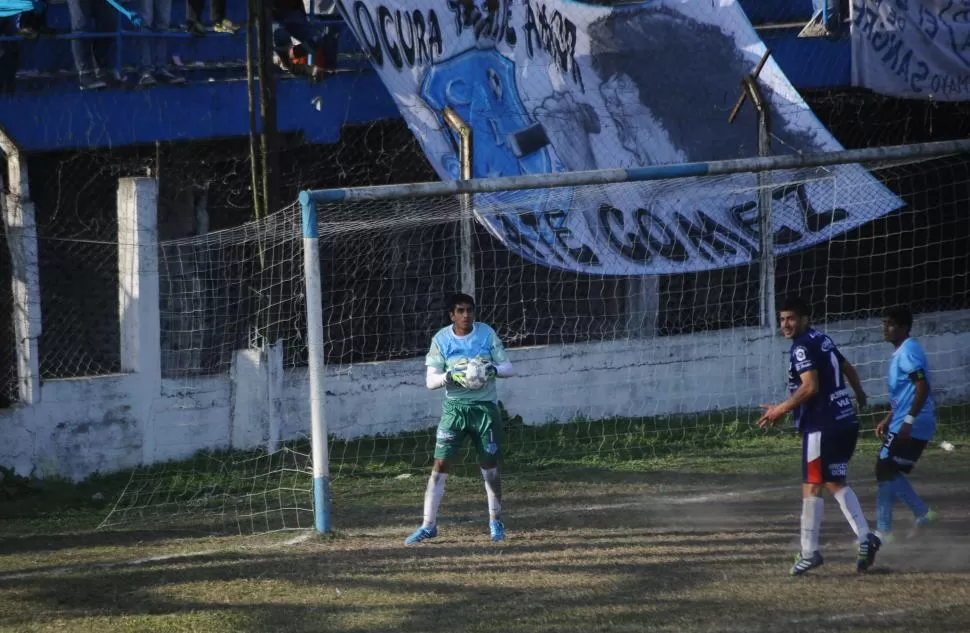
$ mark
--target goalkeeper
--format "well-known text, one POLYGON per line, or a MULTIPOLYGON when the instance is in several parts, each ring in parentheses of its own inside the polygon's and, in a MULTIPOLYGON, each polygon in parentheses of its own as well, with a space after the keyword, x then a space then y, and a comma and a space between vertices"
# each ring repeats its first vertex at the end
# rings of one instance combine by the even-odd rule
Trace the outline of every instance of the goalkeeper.
POLYGON ((426 359, 426 384, 429 389, 444 387, 446 391, 441 420, 437 429, 433 468, 425 494, 423 524, 405 540, 405 544, 419 543, 437 536, 436 518, 448 475, 449 462, 456 454, 465 435, 471 436, 477 450, 488 502, 490 536, 492 541, 501 541, 506 537, 501 515, 501 484, 498 466, 501 426, 495 378, 512 376, 512 367, 501 341, 489 325, 474 321, 475 309, 474 298, 465 294, 456 294, 450 300, 449 315, 452 324, 441 329, 433 337, 426 359), (465 369, 473 358, 484 364, 486 378, 484 386, 473 385, 471 376, 466 377, 465 369))

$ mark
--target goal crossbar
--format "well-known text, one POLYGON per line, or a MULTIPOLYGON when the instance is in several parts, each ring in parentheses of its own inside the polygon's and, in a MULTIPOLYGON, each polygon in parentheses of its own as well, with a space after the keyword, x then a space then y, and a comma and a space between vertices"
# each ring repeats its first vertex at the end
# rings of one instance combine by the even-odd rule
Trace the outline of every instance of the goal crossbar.
POLYGON ((621 168, 444 181, 310 190, 301 192, 299 200, 304 209, 311 204, 343 203, 356 201, 400 199, 519 190, 666 180, 679 178, 724 175, 751 172, 820 167, 864 162, 929 158, 970 152, 970 139, 847 150, 835 152, 787 155, 665 165, 625 169, 621 168))

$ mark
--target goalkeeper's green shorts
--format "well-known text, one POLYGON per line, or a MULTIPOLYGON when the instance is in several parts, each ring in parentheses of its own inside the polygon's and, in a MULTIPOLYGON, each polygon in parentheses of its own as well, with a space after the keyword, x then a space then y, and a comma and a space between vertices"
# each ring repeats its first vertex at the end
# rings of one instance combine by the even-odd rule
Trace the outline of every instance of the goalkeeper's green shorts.
POLYGON ((466 434, 471 437, 477 452, 480 464, 497 462, 500 452, 501 419, 498 406, 491 402, 464 402, 446 398, 443 407, 442 417, 438 426, 434 456, 435 460, 452 460, 457 453, 466 434))

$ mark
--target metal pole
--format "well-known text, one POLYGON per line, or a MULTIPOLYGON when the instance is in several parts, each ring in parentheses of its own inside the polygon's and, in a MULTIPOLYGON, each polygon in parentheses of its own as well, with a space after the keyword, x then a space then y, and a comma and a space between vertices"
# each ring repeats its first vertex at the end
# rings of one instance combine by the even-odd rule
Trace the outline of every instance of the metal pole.
POLYGON ((800 169, 878 161, 926 159, 970 152, 970 139, 881 147, 812 154, 791 154, 762 157, 633 168, 620 168, 473 179, 469 181, 449 181, 312 190, 304 192, 320 204, 446 196, 467 193, 501 192, 531 189, 548 189, 575 186, 602 185, 629 182, 642 182, 680 178, 749 173, 765 170, 781 170, 800 169))
MULTIPOLYGON (((474 223, 472 193, 460 194, 460 239, 459 266, 462 292, 474 297, 476 285, 474 253, 474 223)), ((442 112, 445 122, 455 131, 459 138, 460 177, 463 182, 473 179, 472 162, 472 130, 457 113, 448 105, 442 112)))
MULTIPOLYGON (((775 313, 775 267, 773 245, 771 174, 768 169, 757 170, 758 199, 759 248, 760 254, 758 265, 759 279, 759 323, 773 332, 777 329, 777 319, 775 313)), ((768 102, 764 99, 758 84, 758 78, 769 58, 772 51, 766 50, 753 72, 742 78, 742 91, 728 119, 729 124, 734 122, 745 100, 750 100, 756 111, 758 130, 758 155, 762 158, 771 157, 770 122, 770 110, 768 102)))
POLYGON ((257 141, 258 127, 257 121, 256 68, 256 45, 254 38, 253 22, 257 17, 257 0, 250 0, 247 4, 247 12, 248 22, 246 26, 246 65, 249 129, 250 171, 253 207, 253 219, 260 219, 265 215, 262 208, 262 197, 260 193, 260 164, 261 164, 257 141))
MULTIPOLYGON (((775 264, 773 248, 773 237, 771 179, 771 171, 763 170, 757 172, 760 246, 759 277, 760 323, 774 332, 777 328, 777 319, 775 309, 775 264)), ((745 88, 757 111, 758 125, 758 142, 759 156, 766 157, 771 155, 770 129, 770 110, 767 102, 763 97, 754 76, 749 75, 745 80, 745 88)))
POLYGON ((315 530, 320 533, 331 532, 331 494, 329 470, 328 433, 325 411, 325 377, 323 296, 319 254, 318 223, 315 203, 307 195, 301 194, 302 220, 304 252, 304 272, 306 288, 310 410, 311 420, 311 452, 313 475, 313 505, 315 530))
MULTIPOLYGON (((25 405, 38 403, 41 399, 39 357, 39 339, 42 333, 42 329, 37 230, 34 205, 30 198, 29 182, 26 157, 10 135, 0 127, 0 153, 7 157, 7 188, 9 192, 0 202, 0 219, 5 225, 12 266, 12 287, 13 305, 7 307, 11 311, 15 330, 18 379, 18 394, 20 402, 25 405)), ((0 197, 4 197, 3 190, 3 178, 0 176, 0 197)))

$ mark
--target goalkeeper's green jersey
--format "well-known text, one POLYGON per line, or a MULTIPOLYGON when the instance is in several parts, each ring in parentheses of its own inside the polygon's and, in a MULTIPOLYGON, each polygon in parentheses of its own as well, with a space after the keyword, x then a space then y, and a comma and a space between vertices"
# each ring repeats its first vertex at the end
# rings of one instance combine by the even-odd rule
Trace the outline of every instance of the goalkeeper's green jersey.
MULTIPOLYGON (((444 327, 433 336, 430 348, 426 358, 426 366, 445 372, 455 368, 461 368, 474 358, 497 365, 508 362, 508 356, 500 339, 489 325, 479 322, 474 322, 471 334, 460 336, 455 334, 452 325, 444 327)), ((455 385, 446 385, 446 399, 464 402, 499 402, 494 378, 490 378, 482 389, 471 390, 455 385)))

